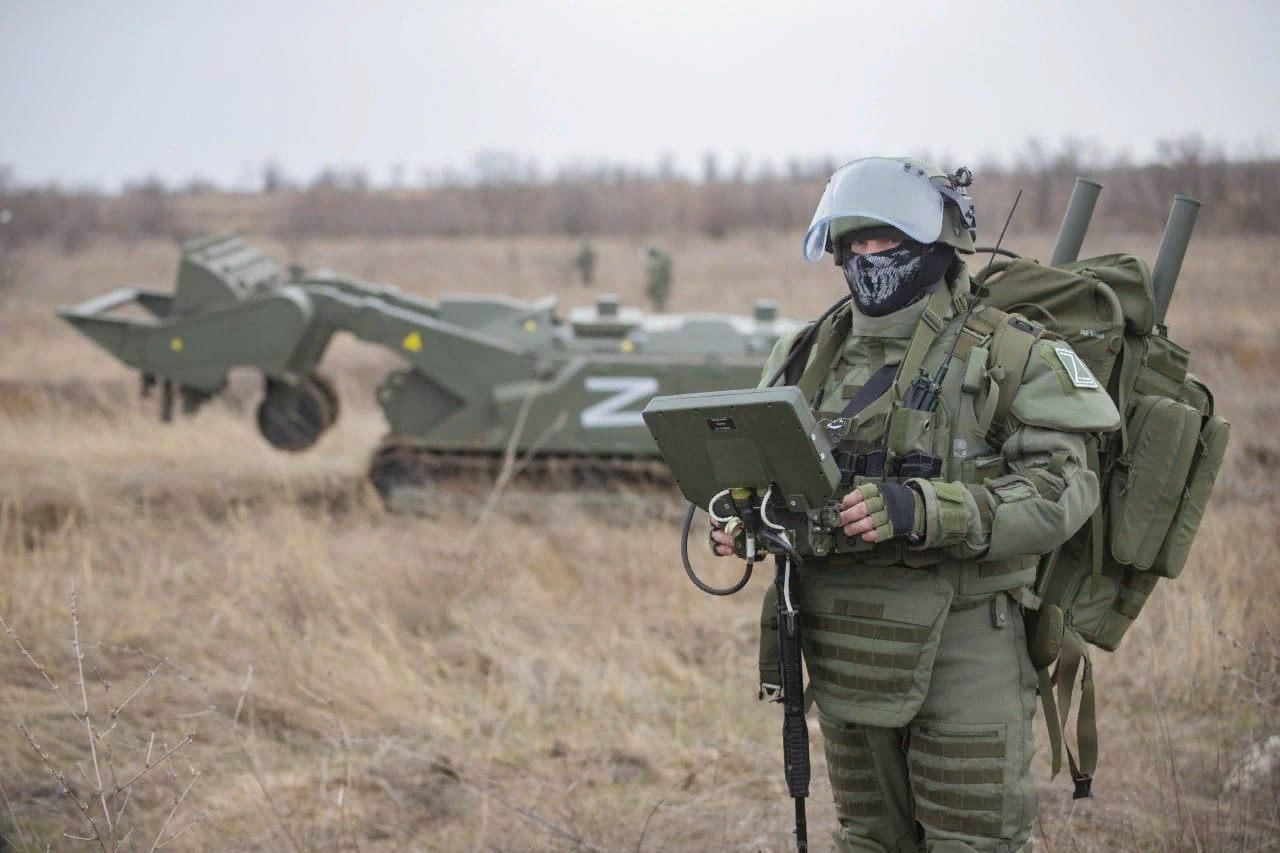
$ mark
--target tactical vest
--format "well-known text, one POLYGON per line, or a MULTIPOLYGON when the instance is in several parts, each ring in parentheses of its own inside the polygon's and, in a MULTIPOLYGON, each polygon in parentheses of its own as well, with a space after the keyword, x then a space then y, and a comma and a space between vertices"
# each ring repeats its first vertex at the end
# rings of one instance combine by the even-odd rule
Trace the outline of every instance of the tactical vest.
MULTIPOLYGON (((839 439, 835 455, 842 470, 853 475, 851 486, 866 481, 918 477, 962 482, 977 490, 985 480, 1003 474, 1000 448, 1006 435, 1009 411, 1035 342, 1046 333, 1042 326, 986 305, 967 313, 969 297, 940 288, 931 294, 900 364, 883 366, 838 410, 819 396, 850 331, 852 307, 847 305, 830 316, 812 339, 811 356, 798 353, 786 382, 797 385, 839 439), (928 413, 901 405, 910 385, 921 374, 933 376, 947 358, 951 359, 936 408, 928 413)), ((900 539, 872 545, 836 532, 833 553, 822 556, 834 565, 897 565, 932 569, 951 583, 957 595, 981 595, 1028 586, 1035 582, 1037 559, 1033 555, 998 561, 960 560, 937 549, 913 549, 900 539)), ((976 502, 984 512, 988 504, 985 498, 976 502)))
MULTIPOLYGON (((1004 474, 1001 450, 1012 404, 1034 345, 1045 333, 1042 327, 994 308, 979 305, 970 313, 968 295, 952 296, 945 287, 931 294, 900 363, 875 370, 868 381, 845 402, 819 399, 819 392, 843 348, 851 326, 850 306, 835 312, 814 335, 797 335, 785 382, 799 387, 823 420, 843 420, 837 452, 842 469, 854 473, 852 486, 867 479, 880 480, 888 465, 899 479, 917 476, 960 481, 977 491, 985 480, 1004 474), (912 381, 923 372, 933 376, 955 346, 936 410, 922 413, 901 406, 912 381), (810 352, 794 352, 808 340, 810 352)), ((901 538, 871 545, 856 537, 851 541, 837 530, 834 552, 820 556, 806 555, 806 566, 856 570, 860 567, 901 566, 923 569, 947 582, 953 596, 985 597, 1001 591, 1013 592, 1035 583, 1038 558, 1033 555, 993 561, 959 559, 940 549, 909 548, 901 538)), ((760 639, 759 670, 762 698, 779 679, 774 592, 770 587, 763 602, 760 639)), ((986 513, 986 495, 976 503, 986 513)))

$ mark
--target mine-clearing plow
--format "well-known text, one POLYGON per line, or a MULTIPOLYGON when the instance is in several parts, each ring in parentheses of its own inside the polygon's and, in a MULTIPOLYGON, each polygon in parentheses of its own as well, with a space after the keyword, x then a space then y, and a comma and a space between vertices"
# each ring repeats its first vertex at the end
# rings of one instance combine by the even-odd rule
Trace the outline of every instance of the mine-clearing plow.
POLYGON ((335 421, 340 407, 333 386, 315 371, 335 334, 342 333, 398 353, 406 365, 388 375, 375 392, 390 432, 373 456, 369 475, 384 497, 403 487, 418 489, 444 474, 481 471, 490 474, 507 449, 530 458, 530 470, 564 470, 577 481, 660 476, 659 455, 639 413, 653 395, 753 386, 775 341, 798 324, 777 318, 773 303, 757 302, 753 315, 644 315, 608 296, 561 319, 555 297, 525 302, 504 296, 424 298, 324 271, 287 270, 235 236, 218 235, 185 244, 173 293, 123 286, 58 314, 126 365, 141 371, 143 395, 159 387, 162 419, 170 420, 176 408, 189 415, 226 388, 230 369, 249 367, 262 372, 264 391, 256 412, 259 431, 275 448, 296 452, 310 448, 335 421))

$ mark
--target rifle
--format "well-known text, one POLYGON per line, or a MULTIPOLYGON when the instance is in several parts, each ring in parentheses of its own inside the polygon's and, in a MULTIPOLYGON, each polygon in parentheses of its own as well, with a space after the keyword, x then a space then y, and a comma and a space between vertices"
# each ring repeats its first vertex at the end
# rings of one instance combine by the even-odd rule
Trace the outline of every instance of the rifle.
POLYGON ((811 775, 808 732, 805 715, 801 661, 800 625, 797 611, 792 604, 795 578, 794 559, 790 554, 775 555, 777 601, 782 691, 777 700, 783 705, 783 745, 784 771, 789 795, 793 798, 795 810, 795 831, 797 850, 801 853, 807 852, 807 834, 805 804, 811 775))

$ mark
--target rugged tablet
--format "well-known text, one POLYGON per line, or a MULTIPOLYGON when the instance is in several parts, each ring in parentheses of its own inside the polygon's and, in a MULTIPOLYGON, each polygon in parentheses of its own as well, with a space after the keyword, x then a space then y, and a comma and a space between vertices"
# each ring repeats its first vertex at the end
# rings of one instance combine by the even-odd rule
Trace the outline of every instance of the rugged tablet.
POLYGON ((841 481, 826 432, 819 426, 800 391, 793 386, 758 389, 708 392, 654 397, 641 413, 686 499, 703 508, 721 491, 732 488, 755 489, 761 494, 775 483, 777 495, 791 511, 805 512, 822 507, 836 491, 841 481))

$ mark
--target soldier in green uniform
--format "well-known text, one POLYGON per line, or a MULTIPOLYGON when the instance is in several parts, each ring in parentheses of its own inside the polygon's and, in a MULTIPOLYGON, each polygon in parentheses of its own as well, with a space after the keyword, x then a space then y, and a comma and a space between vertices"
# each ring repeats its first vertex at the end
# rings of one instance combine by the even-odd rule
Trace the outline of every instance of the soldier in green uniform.
POLYGON ((590 287, 593 281, 596 258, 595 252, 589 242, 584 241, 575 257, 574 265, 584 286, 590 287))
MULTIPOLYGON (((1047 339, 1030 321, 988 309, 969 311, 972 284, 963 257, 974 252, 975 220, 965 181, 914 159, 868 158, 842 166, 829 181, 804 243, 809 261, 829 251, 844 274, 852 299, 825 322, 807 356, 788 379, 805 393, 820 420, 837 423, 841 469, 857 472, 856 485, 841 501, 844 544, 827 557, 806 556, 799 579, 804 654, 818 709, 839 824, 834 837, 840 850, 869 851, 1027 851, 1036 807, 1030 770, 1036 685, 1022 614, 1040 555, 1055 549, 1089 519, 1099 500, 1099 482, 1086 466, 1089 436, 1116 428, 1120 418, 1110 398, 1061 341, 1047 339), (949 363, 932 411, 913 410, 908 401, 918 377, 937 377, 941 363, 949 363)), ((742 552, 742 544, 722 530, 711 530, 712 549, 721 556, 742 552)), ((795 345, 795 336, 778 342, 764 371, 771 377, 795 345)))
POLYGON ((671 282, 671 258, 653 245, 645 248, 645 270, 646 294, 654 311, 660 313, 665 311, 669 295, 671 282))

